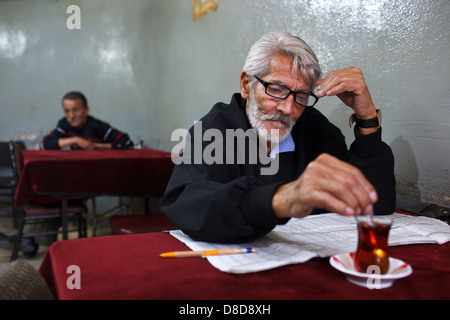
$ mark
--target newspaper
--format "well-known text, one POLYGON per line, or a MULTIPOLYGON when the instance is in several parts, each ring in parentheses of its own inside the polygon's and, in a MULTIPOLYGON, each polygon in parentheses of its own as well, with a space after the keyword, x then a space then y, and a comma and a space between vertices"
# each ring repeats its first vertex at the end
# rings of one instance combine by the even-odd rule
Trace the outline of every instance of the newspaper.
MULTIPOLYGON (((334 213, 313 215, 300 219, 291 219, 287 224, 278 226, 271 232, 260 239, 247 243, 228 245, 195 241, 179 230, 170 231, 171 235, 184 243, 193 250, 204 250, 243 247, 251 247, 255 249, 255 253, 230 255, 212 256, 206 257, 213 266, 224 272, 238 274, 262 271, 286 265, 305 262, 315 257, 329 257, 340 253, 355 252, 357 245, 357 228, 355 218, 342 216, 334 213)), ((425 243, 441 244, 450 241, 450 226, 439 220, 426 217, 417 217, 394 213, 390 216, 393 221, 389 236, 389 246, 425 243)))

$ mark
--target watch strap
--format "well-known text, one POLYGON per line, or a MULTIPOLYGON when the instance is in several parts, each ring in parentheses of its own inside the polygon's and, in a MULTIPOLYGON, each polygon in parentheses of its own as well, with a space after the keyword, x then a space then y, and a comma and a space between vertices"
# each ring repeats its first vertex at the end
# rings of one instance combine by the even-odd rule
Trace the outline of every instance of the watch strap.
POLYGON ((372 128, 377 127, 378 129, 381 125, 381 110, 377 108, 377 117, 369 119, 360 119, 356 116, 356 112, 352 114, 349 119, 349 122, 350 128, 355 122, 358 127, 365 128, 372 128))

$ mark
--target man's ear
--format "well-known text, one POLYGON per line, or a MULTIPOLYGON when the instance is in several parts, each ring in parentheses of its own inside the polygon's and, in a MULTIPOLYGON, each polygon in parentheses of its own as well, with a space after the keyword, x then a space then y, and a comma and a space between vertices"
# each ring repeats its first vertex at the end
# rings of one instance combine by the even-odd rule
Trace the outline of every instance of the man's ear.
POLYGON ((250 94, 250 88, 251 80, 251 76, 247 75, 244 71, 241 73, 240 80, 240 89, 241 95, 243 99, 248 99, 250 94))

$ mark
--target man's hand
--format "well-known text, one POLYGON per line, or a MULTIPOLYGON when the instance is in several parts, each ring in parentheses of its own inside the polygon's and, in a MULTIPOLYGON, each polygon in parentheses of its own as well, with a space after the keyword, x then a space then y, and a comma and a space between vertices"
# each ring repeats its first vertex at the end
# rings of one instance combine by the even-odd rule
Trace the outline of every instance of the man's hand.
POLYGON ((86 150, 94 150, 95 148, 95 144, 91 141, 80 137, 76 137, 76 143, 81 149, 86 150))
POLYGON ((323 79, 317 80, 316 84, 318 92, 317 97, 332 96, 336 96, 343 101, 343 103, 352 108, 359 119, 366 119, 375 118, 377 115, 375 107, 361 70, 355 67, 348 67, 348 68, 332 71, 323 79))
POLYGON ((59 147, 62 149, 66 147, 69 147, 75 144, 79 147, 84 150, 88 150, 107 149, 111 149, 111 144, 109 143, 95 143, 87 139, 85 139, 81 137, 75 136, 76 137, 60 138, 58 141, 59 147))
POLYGON ((294 217, 299 218, 304 217, 310 214, 314 208, 322 209, 348 216, 361 214, 373 214, 373 209, 372 205, 377 201, 377 195, 373 186, 368 182, 359 169, 332 156, 327 154, 322 154, 315 160, 308 165, 303 173, 297 180, 279 187, 272 198, 272 207, 277 218, 285 218, 294 217))

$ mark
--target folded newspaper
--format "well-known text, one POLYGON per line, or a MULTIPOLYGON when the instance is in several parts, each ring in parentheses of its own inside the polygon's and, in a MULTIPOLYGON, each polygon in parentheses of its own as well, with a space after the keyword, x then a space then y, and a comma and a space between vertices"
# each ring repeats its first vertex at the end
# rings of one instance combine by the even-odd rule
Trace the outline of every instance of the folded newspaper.
MULTIPOLYGON (((255 253, 230 255, 212 256, 206 257, 213 266, 224 272, 238 274, 262 271, 286 265, 305 262, 315 257, 329 257, 341 253, 354 252, 357 246, 357 231, 356 220, 352 217, 346 217, 333 213, 313 215, 300 219, 291 219, 287 224, 278 226, 271 232, 260 239, 247 243, 228 245, 195 241, 179 230, 170 231, 171 235, 184 243, 193 250, 204 250, 240 247, 251 247, 255 249, 255 253)), ((426 217, 417 217, 394 213, 391 215, 393 221, 389 236, 388 246, 425 243, 441 244, 450 241, 450 226, 439 220, 426 217)))

